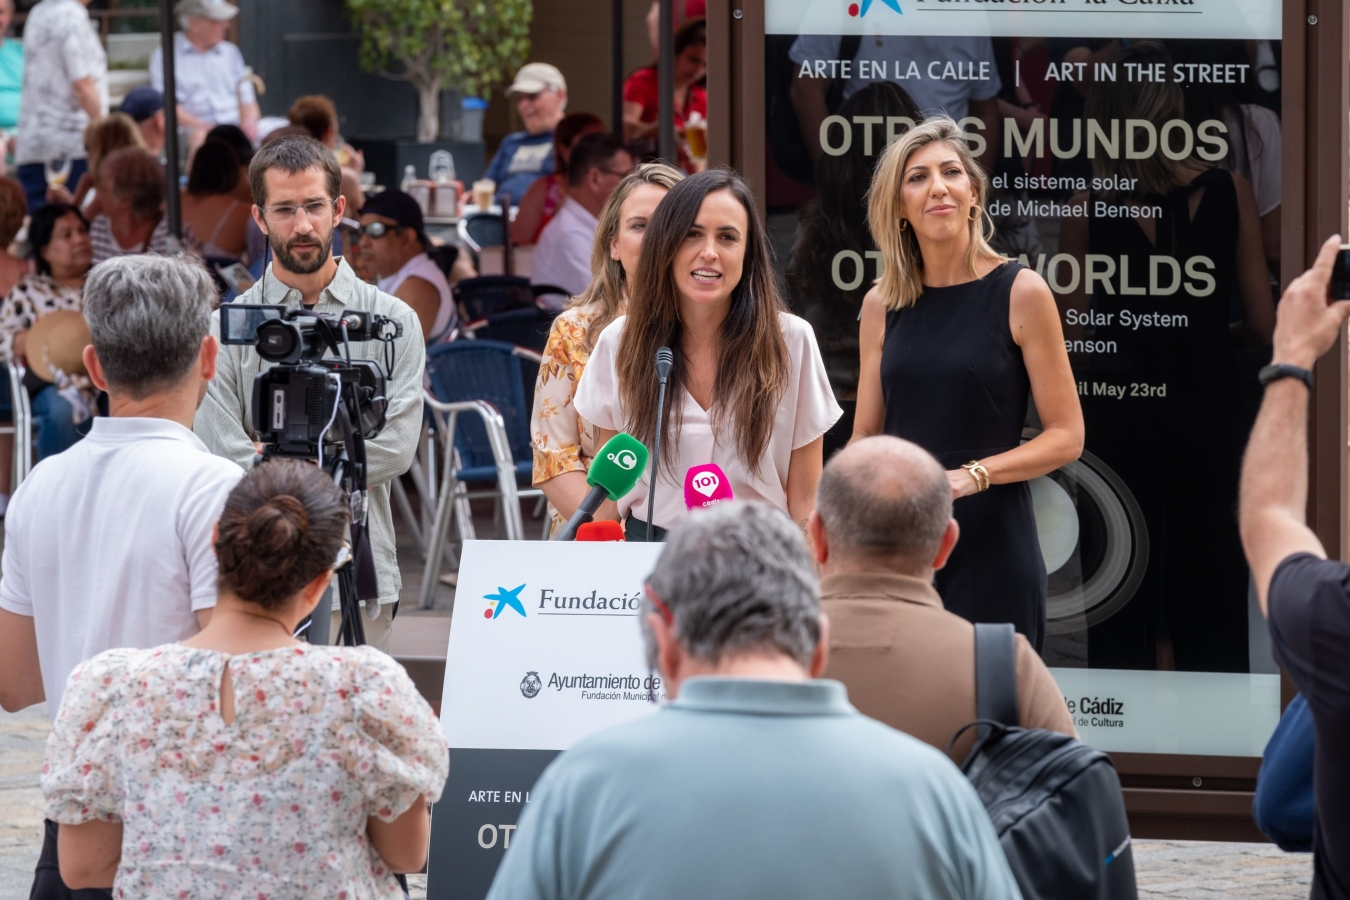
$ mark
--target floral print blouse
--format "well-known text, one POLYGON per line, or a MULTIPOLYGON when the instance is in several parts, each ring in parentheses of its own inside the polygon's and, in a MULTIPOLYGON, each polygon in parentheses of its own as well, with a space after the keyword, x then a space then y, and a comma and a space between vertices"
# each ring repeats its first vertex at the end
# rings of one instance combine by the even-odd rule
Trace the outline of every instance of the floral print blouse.
POLYGON ((48 313, 60 310, 82 312, 82 290, 60 286, 48 275, 33 273, 23 277, 0 302, 0 359, 9 360, 13 358, 13 342, 16 335, 31 328, 38 318, 48 313))
POLYGON ((84 662, 72 673, 48 743, 42 778, 46 817, 66 825, 98 820, 123 822, 122 854, 113 890, 114 897, 159 900, 183 898, 402 898, 402 889, 366 838, 368 816, 391 822, 425 796, 438 799, 448 773, 448 750, 435 716, 395 660, 371 647, 336 648, 296 645, 235 656, 173 644, 145 650, 115 649, 84 662), (227 725, 216 708, 224 669, 230 666, 237 718, 227 725))
MULTIPOLYGON (((586 472, 596 449, 596 428, 576 414, 572 401, 589 356, 586 344, 589 325, 602 310, 597 302, 566 310, 555 318, 545 349, 536 385, 531 421, 531 433, 533 437, 533 484, 538 485, 562 474, 573 471, 586 472)), ((550 503, 551 533, 555 533, 566 523, 550 503)))

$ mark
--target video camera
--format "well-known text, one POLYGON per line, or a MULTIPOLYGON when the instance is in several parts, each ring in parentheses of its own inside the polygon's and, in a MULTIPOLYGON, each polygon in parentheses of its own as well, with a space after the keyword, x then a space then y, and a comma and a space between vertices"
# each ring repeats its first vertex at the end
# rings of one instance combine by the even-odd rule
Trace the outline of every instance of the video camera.
MULTIPOLYGON (((277 305, 226 304, 221 306, 221 343, 254 346, 262 359, 275 364, 255 377, 252 400, 253 426, 264 447, 264 458, 275 456, 321 460, 335 458, 337 454, 325 453, 325 444, 337 444, 344 436, 337 417, 344 414, 362 439, 377 437, 385 423, 387 372, 392 370, 392 341, 402 334, 402 325, 390 318, 355 310, 345 311, 337 318, 277 305), (386 363, 350 357, 350 342, 382 341, 387 345, 386 363), (324 358, 329 349, 337 356, 324 358)), ((351 464, 364 470, 364 460, 352 455, 351 464)))
MULTIPOLYGON (((220 339, 223 344, 253 345, 262 359, 273 364, 255 376, 252 395, 252 424, 262 447, 261 460, 279 457, 313 460, 350 496, 352 536, 348 563, 337 568, 341 615, 341 640, 349 646, 366 642, 358 609, 362 600, 369 603, 368 613, 378 611, 379 592, 367 530, 367 462, 364 442, 377 436, 384 427, 387 409, 386 383, 393 371, 394 341, 404 333, 401 324, 390 318, 352 309, 335 318, 279 305, 235 304, 220 306, 220 339), (351 358, 350 341, 384 343, 384 362, 351 358)), ((309 638, 327 644, 327 615, 311 616, 309 638)))

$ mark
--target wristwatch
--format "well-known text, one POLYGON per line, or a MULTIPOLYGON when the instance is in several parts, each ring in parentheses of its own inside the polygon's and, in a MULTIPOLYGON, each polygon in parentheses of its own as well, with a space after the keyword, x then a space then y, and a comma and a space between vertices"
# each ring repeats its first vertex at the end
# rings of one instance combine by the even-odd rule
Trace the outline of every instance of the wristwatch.
POLYGON ((1283 378, 1295 378, 1303 382, 1310 391, 1313 387, 1313 374, 1310 370, 1286 363, 1276 363, 1265 366, 1258 371, 1258 381, 1263 387, 1283 378))

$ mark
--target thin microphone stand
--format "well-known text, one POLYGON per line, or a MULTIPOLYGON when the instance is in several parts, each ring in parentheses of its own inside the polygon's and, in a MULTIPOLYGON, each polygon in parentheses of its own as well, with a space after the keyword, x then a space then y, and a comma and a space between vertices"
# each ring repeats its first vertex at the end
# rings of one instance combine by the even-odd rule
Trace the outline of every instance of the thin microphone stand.
POLYGON ((646 522, 646 542, 651 543, 654 539, 654 499, 657 481, 659 477, 661 434, 663 429, 664 407, 668 377, 674 362, 673 353, 668 347, 661 347, 656 354, 656 369, 659 381, 658 403, 651 466, 651 478, 649 486, 648 507, 646 522))

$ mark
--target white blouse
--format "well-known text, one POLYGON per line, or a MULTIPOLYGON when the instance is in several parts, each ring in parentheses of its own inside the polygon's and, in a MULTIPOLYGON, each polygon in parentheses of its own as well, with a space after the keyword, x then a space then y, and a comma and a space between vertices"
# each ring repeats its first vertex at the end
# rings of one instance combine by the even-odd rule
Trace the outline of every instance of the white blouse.
MULTIPOLYGON (((791 453, 822 436, 843 414, 833 395, 811 326, 803 318, 780 312, 780 325, 789 355, 789 380, 784 391, 757 477, 739 457, 732 434, 713 434, 710 411, 703 410, 686 389, 680 388, 678 397, 668 393, 666 403, 683 403, 683 422, 677 442, 663 445, 660 479, 653 516, 653 525, 669 529, 687 514, 683 496, 683 478, 690 467, 716 462, 727 475, 735 498, 765 501, 788 513, 786 490, 791 453), (673 461, 672 469, 667 470, 665 459, 673 461)), ((618 317, 602 332, 592 351, 574 399, 575 410, 586 420, 602 430, 623 431, 628 419, 620 404, 615 356, 627 317, 618 317)), ((650 467, 633 491, 619 500, 620 513, 646 519, 650 467)))

